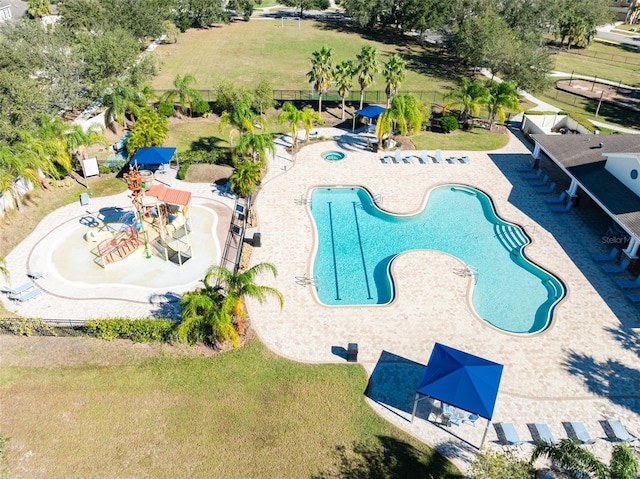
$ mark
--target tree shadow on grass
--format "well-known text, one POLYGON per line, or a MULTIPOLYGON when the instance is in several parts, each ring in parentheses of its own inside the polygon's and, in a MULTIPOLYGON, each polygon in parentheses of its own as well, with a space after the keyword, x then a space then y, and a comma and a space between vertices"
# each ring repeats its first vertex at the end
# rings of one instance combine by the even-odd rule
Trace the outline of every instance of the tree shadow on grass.
POLYGON ((335 452, 336 457, 334 466, 327 470, 313 476, 312 479, 336 479, 340 478, 351 479, 432 478, 458 478, 462 477, 445 457, 435 451, 430 453, 422 451, 403 441, 389 436, 376 436, 376 443, 355 443, 352 447, 338 446, 335 452))
POLYGON ((191 151, 210 151, 214 149, 223 150, 228 149, 227 141, 219 137, 215 136, 211 136, 207 137, 201 137, 191 142, 190 147, 191 151))

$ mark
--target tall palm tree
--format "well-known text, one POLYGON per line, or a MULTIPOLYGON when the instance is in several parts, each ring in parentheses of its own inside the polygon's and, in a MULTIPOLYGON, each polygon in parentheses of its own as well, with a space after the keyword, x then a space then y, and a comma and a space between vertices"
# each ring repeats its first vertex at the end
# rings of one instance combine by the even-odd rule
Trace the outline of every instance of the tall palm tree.
POLYGON ((116 80, 114 84, 108 89, 103 96, 103 105, 107 107, 107 111, 106 118, 109 125, 113 122, 122 123, 123 127, 126 126, 126 118, 127 114, 131 114, 135 116, 138 108, 146 104, 146 99, 143 93, 129 86, 121 80, 116 80))
POLYGON ((547 457, 558 466, 574 476, 584 477, 585 472, 591 477, 599 479, 634 479, 638 473, 638 462, 633 450, 627 444, 617 444, 613 449, 609 465, 605 464, 596 458, 594 454, 572 439, 563 439, 556 443, 539 442, 536 446, 531 457, 531 464, 540 457, 547 457))
POLYGON ((505 107, 518 112, 522 111, 519 99, 519 93, 517 87, 517 83, 513 81, 504 81, 500 83, 489 81, 487 85, 489 92, 489 96, 487 104, 490 111, 489 120, 492 128, 497 116, 500 123, 504 123, 506 118, 505 111, 505 107))
POLYGON ((90 127, 86 132, 79 124, 73 124, 68 130, 64 132, 64 140, 67 146, 68 151, 79 160, 84 159, 86 156, 87 147, 97 143, 101 143, 106 146, 110 145, 107 139, 103 134, 99 127, 90 127))
POLYGON ((231 190, 240 196, 246 197, 253 193, 260 182, 262 175, 262 169, 264 165, 260 162, 246 161, 237 161, 235 167, 234 171, 229 178, 231 190))
POLYGON ((345 120, 345 99, 349 92, 353 86, 353 77, 355 73, 355 69, 352 61, 346 60, 336 65, 334 72, 334 77, 338 91, 342 101, 342 109, 341 120, 345 120))
POLYGON ((181 110, 184 114, 187 109, 187 103, 189 116, 192 116, 192 104, 201 98, 200 94, 197 90, 192 88, 191 85, 196 83, 196 78, 192 75, 187 73, 183 76, 178 74, 175 78, 173 82, 174 89, 169 91, 165 95, 165 100, 172 104, 177 95, 181 110))
POLYGON ((445 99, 452 100, 445 105, 442 112, 444 116, 448 110, 456 106, 460 106, 463 108, 462 117, 462 122, 466 124, 470 113, 475 116, 479 115, 480 107, 488 102, 489 98, 489 91, 483 82, 479 80, 470 81, 466 78, 462 80, 462 85, 445 96, 445 99))
POLYGON ((325 46, 320 49, 312 53, 311 64, 311 69, 306 75, 309 80, 312 84, 319 97, 318 104, 318 112, 321 113, 322 97, 330 88, 330 82, 333 78, 333 72, 334 68, 333 59, 333 54, 331 49, 325 46))
POLYGON ((383 77, 384 75, 386 85, 385 90, 387 97, 387 108, 389 108, 392 97, 396 95, 398 87, 402 81, 404 81, 406 73, 406 62, 397 54, 393 54, 383 68, 383 77))
POLYGON ((37 172, 26 156, 18 154, 14 149, 7 145, 0 146, 0 170, 2 191, 11 190, 15 205, 19 211, 22 211, 22 201, 17 180, 19 179, 30 182, 35 186, 39 184, 37 172))
POLYGON ((262 164, 266 164, 266 153, 269 152, 273 155, 275 155, 275 146, 272 135, 268 133, 258 133, 248 132, 239 138, 238 144, 235 149, 239 154, 248 156, 252 162, 258 162, 262 164))
POLYGON ((297 149, 298 143, 298 136, 299 126, 302 121, 302 111, 297 108, 292 103, 287 101, 282 106, 282 110, 278 117, 278 122, 282 125, 285 121, 289 122, 289 129, 292 140, 292 146, 294 153, 297 149))
POLYGON ((418 133, 421 127, 424 118, 423 107, 418 99, 412 95, 398 95, 392 98, 390 107, 381 114, 378 118, 376 129, 376 135, 378 139, 378 144, 382 144, 382 139, 387 133, 392 133, 395 126, 401 135, 414 134, 418 133))
POLYGON ((248 103, 244 101, 239 101, 234 103, 231 112, 224 111, 221 116, 219 126, 221 132, 226 126, 231 125, 232 128, 229 134, 229 139, 230 143, 233 143, 233 137, 236 135, 241 136, 247 133, 253 133, 256 124, 264 125, 263 119, 255 114, 248 103))
POLYGON ((359 109, 363 109, 364 94, 364 90, 374 82, 374 74, 379 71, 379 65, 377 57, 378 53, 374 46, 364 46, 359 54, 356 56, 358 63, 356 67, 357 76, 360 87, 360 105, 359 109))
POLYGON ((311 129, 313 128, 314 122, 316 122, 321 125, 324 124, 324 120, 322 116, 319 112, 315 112, 311 107, 307 106, 308 107, 304 107, 301 113, 301 118, 300 120, 305 131, 305 143, 309 142, 309 137, 311 129))
POLYGON ((211 278, 218 279, 226 292, 225 302, 231 306, 234 315, 240 320, 244 321, 246 314, 245 302, 247 297, 258 300, 262 305, 269 296, 276 298, 282 308, 284 304, 284 299, 281 293, 276 289, 272 287, 259 285, 255 283, 256 276, 265 272, 271 272, 275 278, 277 275, 277 269, 273 264, 265 262, 257 264, 245 271, 237 273, 233 273, 223 266, 212 266, 208 271, 205 277, 205 283, 211 278))

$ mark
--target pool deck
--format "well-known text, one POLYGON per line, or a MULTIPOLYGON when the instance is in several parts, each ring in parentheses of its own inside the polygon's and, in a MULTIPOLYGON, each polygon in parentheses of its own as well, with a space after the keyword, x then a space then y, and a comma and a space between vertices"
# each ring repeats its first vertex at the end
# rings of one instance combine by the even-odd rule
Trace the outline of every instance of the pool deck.
MULTIPOLYGON (((293 158, 286 152, 287 136, 277 140, 277 152, 254 204, 263 246, 253 250, 252 264, 267 261, 277 265, 278 278, 260 277, 260 282, 277 288, 286 298, 282 311, 275 301, 248 304, 252 324, 262 341, 275 352, 293 360, 315 363, 345 363, 347 343, 359 343, 359 361, 371 378, 366 392, 369 403, 381 416, 446 454, 465 472, 481 440, 485 422, 481 418, 475 426, 448 427, 428 421, 428 401, 421 402, 415 422, 410 422, 415 388, 436 341, 492 360, 505 365, 493 422, 512 422, 525 445, 517 450, 525 456, 533 447, 527 423, 547 422, 556 439, 567 436, 562 423, 581 420, 597 443, 589 447, 608 462, 612 443, 607 441, 599 421, 619 418, 631 433, 640 433, 639 313, 614 282, 629 275, 606 275, 590 255, 609 251, 579 209, 565 214, 555 214, 516 169, 530 159, 530 149, 511 133, 508 146, 495 152, 442 151, 443 157, 468 155, 470 164, 420 164, 416 156, 411 164, 383 164, 379 158, 394 151, 373 153, 367 149, 365 136, 330 128, 318 130, 318 137, 328 139, 307 145, 293 158), (489 193, 501 218, 524 226, 534 242, 525 249, 528 257, 563 280, 570 293, 557 309, 551 328, 531 337, 516 336, 496 331, 477 318, 469 307, 469 278, 455 274, 462 265, 456 258, 432 250, 403 253, 393 264, 397 296, 392 305, 375 307, 327 307, 317 303, 310 285, 301 284, 300 278, 311 276, 310 265, 314 247, 314 230, 305 200, 313 186, 357 185, 366 187, 373 195, 381 195, 381 207, 396 214, 420 211, 429 188, 448 183, 465 183, 489 193), (342 161, 323 161, 321 153, 336 149, 347 153, 342 161)), ((53 212, 5 259, 15 286, 25 281, 27 272, 42 271, 45 276, 35 281, 45 294, 22 305, 7 305, 25 316, 78 319, 122 315, 137 317, 154 314, 166 306, 167 291, 142 291, 117 299, 107 285, 88 300, 50 293, 58 286, 45 261, 34 262, 33 250, 44 237, 87 210, 77 203, 53 212)), ((223 245, 234 199, 220 195, 215 185, 184 183, 166 176, 171 185, 193 192, 195 201, 222 212, 217 234, 223 245)), ((125 193, 116 197, 91 199, 89 210, 130 204, 125 193)), ((495 429, 488 428, 487 447, 498 447, 495 429)), ((185 281, 184 290, 195 287, 194 281, 185 281)), ((421 153, 403 150, 403 156, 421 153)))

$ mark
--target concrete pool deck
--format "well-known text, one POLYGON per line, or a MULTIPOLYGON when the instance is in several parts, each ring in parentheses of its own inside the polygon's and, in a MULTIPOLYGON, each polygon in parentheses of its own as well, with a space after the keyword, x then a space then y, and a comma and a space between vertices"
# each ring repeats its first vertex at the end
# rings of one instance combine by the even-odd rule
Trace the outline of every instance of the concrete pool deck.
MULTIPOLYGON (((427 401, 422 402, 414 423, 409 423, 416 385, 436 341, 489 359, 505 365, 493 422, 512 422, 526 446, 517 450, 524 456, 533 448, 527 423, 547 422, 556 438, 566 437, 563 422, 582 421, 597 442, 590 447, 608 463, 612 443, 607 441, 599 421, 619 418, 631 433, 640 432, 640 393, 638 309, 629 302, 614 281, 625 275, 606 275, 592 259, 590 254, 608 252, 611 246, 602 243, 599 231, 589 224, 586 204, 566 214, 555 214, 516 169, 530 159, 530 150, 513 133, 507 146, 495 152, 444 151, 442 156, 467 154, 470 164, 420 164, 416 157, 411 164, 381 164, 380 157, 394 152, 370 153, 365 137, 330 128, 318 130, 318 137, 334 138, 305 146, 294 159, 285 151, 287 137, 277 140, 277 150, 254 204, 263 246, 253 249, 252 264, 267 261, 277 265, 278 278, 260 277, 259 282, 276 287, 286 298, 282 312, 274 300, 261 305, 249 301, 250 321, 261 339, 272 351, 297 361, 344 363, 347 343, 359 343, 359 362, 371 377, 366 393, 370 405, 383 417, 444 453, 465 472, 485 429, 482 418, 475 426, 446 427, 427 421, 427 401), (530 337, 514 336, 496 331, 475 317, 468 305, 469 278, 455 274, 462 264, 451 256, 432 251, 418 251, 402 254, 392 266, 398 294, 392 305, 375 307, 327 307, 317 303, 311 287, 299 278, 309 277, 315 236, 305 200, 313 186, 358 185, 381 197, 380 207, 399 214, 419 211, 429 188, 446 183, 465 183, 490 194, 501 218, 522 225, 534 241, 525 251, 533 261, 558 276, 566 285, 570 294, 558 307, 552 326, 544 333, 530 337), (323 161, 321 153, 332 150, 346 152, 345 160, 323 161)), ((51 214, 5 259, 15 286, 38 266, 46 275, 35 282, 45 293, 21 306, 7 305, 25 316, 67 319, 127 315, 131 317, 149 316, 167 307, 167 290, 116 299, 107 287, 90 299, 77 300, 47 293, 56 278, 46 273, 46 265, 30 264, 32 252, 38 241, 69 219, 83 215, 86 208, 74 203, 51 214)), ((228 213, 227 219, 220 217, 217 233, 223 245, 234 199, 219 195, 214 185, 189 184, 168 178, 173 186, 191 191, 198 202, 228 213)), ((89 210, 130 204, 126 195, 92 199, 89 210)), ((494 427, 490 427, 486 445, 498 448, 494 427)), ((404 155, 421 153, 402 150, 404 155)))

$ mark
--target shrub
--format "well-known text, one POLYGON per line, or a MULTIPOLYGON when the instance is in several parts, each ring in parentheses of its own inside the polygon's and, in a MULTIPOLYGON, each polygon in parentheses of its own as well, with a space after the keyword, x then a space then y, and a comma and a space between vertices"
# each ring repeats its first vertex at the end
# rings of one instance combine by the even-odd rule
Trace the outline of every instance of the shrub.
POLYGON ((456 117, 451 115, 447 115, 442 118, 440 123, 442 130, 446 133, 457 130, 459 126, 458 121, 456 117))
POLYGON ((590 133, 594 133, 596 129, 592 123, 584 116, 578 113, 572 112, 571 112, 567 115, 574 120, 580 125, 587 129, 590 133))
POLYGON ((17 336, 25 336, 29 337, 35 335, 52 336, 56 336, 54 328, 50 325, 39 318, 8 318, 0 321, 0 331, 17 336))
POLYGON ((157 109, 158 113, 165 117, 169 117, 175 114, 175 108, 173 104, 166 101, 163 101, 158 104, 157 109))
POLYGON ((190 150, 180 154, 180 161, 188 163, 197 163, 214 164, 218 164, 223 157, 224 153, 220 150, 212 150, 208 151, 204 150, 190 150))
POLYGON ((85 330, 88 334, 97 338, 109 341, 119 338, 124 339, 129 339, 135 342, 169 342, 173 340, 175 335, 176 322, 166 319, 139 319, 135 320, 119 318, 113 318, 107 319, 90 320, 85 323, 85 330))
POLYGON ((211 113, 211 109, 208 102, 202 99, 199 99, 193 104, 192 109, 193 113, 197 116, 203 116, 208 114, 211 113))
POLYGON ((177 174, 178 179, 183 180, 185 179, 190 165, 191 164, 187 162, 183 162, 185 163, 182 163, 177 174))

